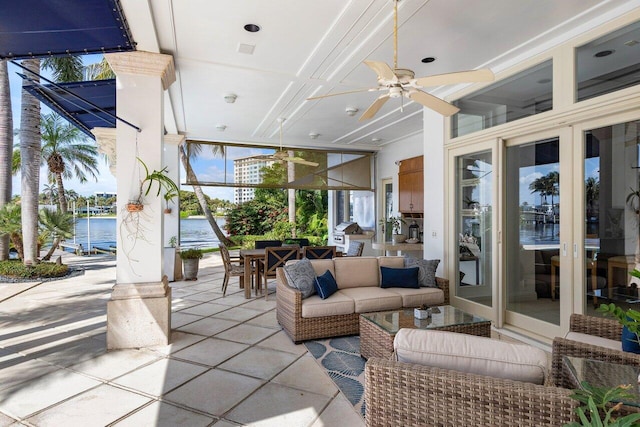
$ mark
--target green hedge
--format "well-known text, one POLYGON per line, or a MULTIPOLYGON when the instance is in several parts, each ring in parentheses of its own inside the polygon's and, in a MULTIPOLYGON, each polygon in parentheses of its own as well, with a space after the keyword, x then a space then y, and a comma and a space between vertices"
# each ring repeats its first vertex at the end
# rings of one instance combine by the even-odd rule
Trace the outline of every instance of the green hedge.
POLYGON ((50 278, 61 277, 67 275, 70 268, 66 265, 59 265, 55 263, 46 262, 42 262, 34 266, 25 266, 20 260, 11 260, 7 261, 0 261, 0 275, 18 279, 50 278))

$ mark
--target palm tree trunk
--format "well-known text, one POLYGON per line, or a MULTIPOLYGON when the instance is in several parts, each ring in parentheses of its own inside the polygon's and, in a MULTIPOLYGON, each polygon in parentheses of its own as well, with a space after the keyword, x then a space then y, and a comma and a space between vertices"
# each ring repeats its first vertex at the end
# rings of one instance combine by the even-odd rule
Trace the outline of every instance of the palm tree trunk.
POLYGON ((10 239, 14 246, 17 252, 19 260, 23 260, 24 259, 24 255, 23 242, 21 237, 19 233, 13 233, 11 234, 10 235, 10 239))
MULTIPOLYGON (((233 246, 234 242, 227 238, 219 227, 208 206, 202 190, 199 185, 192 185, 193 189, 206 218, 208 221, 219 241, 226 246, 233 246)), ((197 182, 197 178, 188 161, 185 151, 185 145, 179 147, 180 158, 184 167, 190 182, 197 182)))
MULTIPOLYGON (((8 77, 7 62, 3 59, 0 63, 0 111, 3 111, 0 115, 0 207, 10 202, 12 194, 12 161, 13 139, 13 125, 9 82, 8 77)), ((0 261, 9 259, 9 246, 10 239, 8 235, 3 235, 0 239, 0 261)))
POLYGON ((55 177, 57 185, 58 191, 58 200, 61 213, 68 213, 68 206, 67 201, 65 196, 64 187, 63 181, 61 173, 55 173, 55 177))
MULTIPOLYGON (((40 128, 40 102, 23 88, 22 92, 21 111, 20 146, 21 160, 21 184, 22 226, 24 250, 24 265, 38 264, 38 250, 37 246, 38 230, 38 201, 40 177, 41 151, 40 128)), ((40 64, 40 59, 29 59, 22 62, 25 67, 34 72, 39 74, 40 64)), ((32 79, 39 80, 35 75, 30 75, 32 79)), ((23 80, 23 86, 27 84, 27 80, 23 80)))
POLYGON ((57 237, 53 240, 51 248, 48 251, 46 255, 42 258, 42 261, 49 261, 51 258, 54 252, 58 247, 61 239, 57 237))

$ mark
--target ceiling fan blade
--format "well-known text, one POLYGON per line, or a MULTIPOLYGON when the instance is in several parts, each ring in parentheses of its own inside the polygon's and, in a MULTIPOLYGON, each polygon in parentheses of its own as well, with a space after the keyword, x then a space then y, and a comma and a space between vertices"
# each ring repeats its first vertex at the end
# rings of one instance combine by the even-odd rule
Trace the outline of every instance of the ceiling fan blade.
POLYGON ((382 95, 376 99, 362 115, 359 119, 359 121, 363 121, 372 118, 380 109, 385 103, 389 99, 390 95, 388 93, 383 95, 382 95))
POLYGON ((301 164, 315 167, 319 166, 319 163, 314 162, 305 160, 305 159, 298 157, 284 157, 283 160, 294 163, 299 164, 301 164))
POLYGON ((394 72, 392 68, 387 64, 379 61, 374 61, 366 60, 362 61, 373 70, 377 75, 379 80, 388 80, 397 81, 397 77, 394 72))
POLYGON ((380 90, 377 88, 364 88, 362 89, 333 93, 322 95, 306 98, 308 101, 326 98, 329 97, 347 94, 354 93, 364 92, 369 91, 373 91, 380 90))
POLYGON ((459 108, 439 98, 425 92, 417 90, 413 90, 408 93, 408 97, 416 102, 441 114, 446 117, 450 116, 458 112, 459 108))
POLYGON ((462 83, 482 82, 493 81, 494 79, 494 73, 489 69, 481 69, 479 70, 465 71, 429 76, 415 79, 415 84, 422 87, 437 86, 462 83))

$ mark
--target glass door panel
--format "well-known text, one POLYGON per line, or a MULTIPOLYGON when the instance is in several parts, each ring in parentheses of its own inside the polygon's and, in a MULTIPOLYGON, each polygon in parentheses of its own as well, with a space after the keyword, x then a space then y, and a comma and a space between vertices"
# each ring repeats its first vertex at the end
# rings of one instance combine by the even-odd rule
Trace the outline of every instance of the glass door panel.
POLYGON ((490 307, 492 306, 492 190, 492 154, 489 150, 483 152, 463 155, 455 158, 457 195, 456 200, 456 232, 458 236, 458 247, 457 270, 459 274, 456 281, 456 296, 490 307))
POLYGON ((601 303, 614 303, 624 308, 632 307, 637 310, 640 299, 637 288, 628 272, 635 267, 639 248, 638 244, 640 224, 640 188, 639 184, 640 148, 640 120, 587 130, 584 133, 584 189, 585 205, 584 253, 586 264, 586 273, 584 277, 585 301, 585 313, 599 315, 594 308, 601 303))
POLYGON ((513 146, 508 146, 505 150, 506 169, 505 188, 505 222, 506 310, 558 325, 560 324, 559 285, 560 211, 560 146, 558 137, 513 146))

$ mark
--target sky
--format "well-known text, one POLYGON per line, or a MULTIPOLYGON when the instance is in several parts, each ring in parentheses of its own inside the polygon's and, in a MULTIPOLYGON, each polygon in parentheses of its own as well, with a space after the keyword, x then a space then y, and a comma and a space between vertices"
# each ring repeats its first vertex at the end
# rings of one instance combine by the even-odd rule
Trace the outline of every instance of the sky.
MULTIPOLYGON (((73 190, 83 196, 90 196, 97 192, 116 192, 116 179, 109 170, 108 162, 101 158, 98 163, 98 181, 90 179, 85 183, 80 183, 77 179, 65 180, 65 189, 73 190)), ((23 70, 9 62, 8 67, 13 117, 13 126, 16 131, 20 126, 21 87, 22 81, 17 72, 24 73, 23 70)), ((222 159, 209 158, 209 162, 201 162, 194 166, 197 177, 203 181, 216 181, 223 177, 224 171, 224 163, 222 159)), ((211 197, 233 201, 233 188, 224 187, 208 187, 203 187, 205 193, 211 197)), ((13 195, 19 195, 21 191, 20 173, 12 178, 12 191, 13 195)), ((91 55, 83 57, 85 65, 100 61, 102 55, 91 55)), ((46 182, 46 167, 42 167, 40 174, 40 188, 41 192, 46 182)), ((52 111, 41 103, 41 114, 47 114, 52 111)), ((181 183, 185 181, 186 174, 180 164, 181 183)), ((233 180, 232 173, 232 163, 229 159, 227 169, 231 175, 231 181, 233 180)), ((188 185, 181 185, 182 190, 192 191, 192 187, 188 185)), ((47 78, 52 78, 48 72, 43 71, 42 75, 47 78)), ((14 136, 14 145, 19 143, 18 136, 14 136)))

